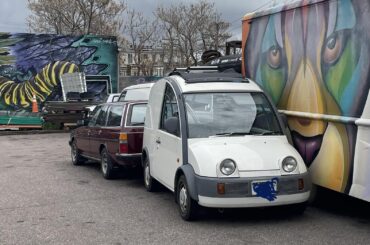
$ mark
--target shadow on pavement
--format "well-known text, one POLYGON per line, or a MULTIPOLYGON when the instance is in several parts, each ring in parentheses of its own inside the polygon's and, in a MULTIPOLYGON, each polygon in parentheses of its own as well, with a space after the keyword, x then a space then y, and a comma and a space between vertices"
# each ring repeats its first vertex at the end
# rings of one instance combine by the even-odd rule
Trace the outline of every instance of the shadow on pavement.
MULTIPOLYGON (((142 177, 143 171, 141 167, 131 168, 120 167, 116 169, 115 175, 116 175, 114 179, 112 179, 113 181, 116 180, 126 180, 124 179, 130 180, 141 179, 142 177)), ((94 169, 98 172, 102 171, 101 170, 100 167, 100 162, 92 161, 88 160, 90 161, 88 161, 84 163, 80 166, 79 167, 89 168, 90 169, 94 169)))
POLYGON ((260 222, 264 223, 269 222, 276 222, 276 221, 280 222, 285 220, 298 219, 303 218, 304 214, 303 215, 299 215, 291 213, 287 210, 280 207, 271 207, 267 208, 246 208, 238 209, 240 208, 234 209, 202 209, 200 212, 200 220, 215 220, 229 222, 239 222, 246 223, 244 222, 252 223, 256 224, 260 222))
MULTIPOLYGON (((370 203, 356 198, 320 187, 318 187, 315 201, 308 207, 308 211, 316 209, 322 212, 338 216, 350 218, 362 225, 363 224, 370 225, 370 203)), ((264 208, 220 209, 201 208, 200 212, 201 220, 223 220, 227 222, 232 221, 232 222, 243 221, 264 222, 268 221, 272 222, 285 220, 288 219, 304 219, 306 214, 299 215, 289 212, 289 207, 271 207, 269 208, 264 208)), ((145 188, 143 182, 143 172, 141 167, 136 168, 123 168, 117 169, 117 173, 116 177, 113 181, 118 180, 123 181, 124 186, 129 186, 133 188, 145 188)), ((82 165, 82 167, 94 169, 100 173, 100 164, 97 162, 90 162, 90 161, 82 165)), ((172 202, 173 193, 160 184, 160 188, 156 194, 162 193, 164 195, 168 195, 172 202)))
POLYGON ((318 187, 317 191, 317 195, 315 200, 312 205, 314 207, 326 212, 336 215, 354 218, 358 219, 359 222, 362 223, 370 224, 370 203, 344 194, 333 191, 320 187, 318 187))

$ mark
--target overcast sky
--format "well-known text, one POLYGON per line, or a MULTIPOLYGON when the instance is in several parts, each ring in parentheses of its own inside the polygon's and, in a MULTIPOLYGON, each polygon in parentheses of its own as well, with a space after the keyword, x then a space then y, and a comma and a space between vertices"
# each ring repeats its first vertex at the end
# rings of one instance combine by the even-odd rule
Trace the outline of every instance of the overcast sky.
MULTIPOLYGON (((222 13, 223 18, 232 24, 231 30, 233 33, 237 33, 241 32, 241 18, 247 13, 257 9, 261 9, 271 4, 271 0, 214 0, 215 4, 218 11, 222 13)), ((0 0, 0 32, 29 32, 26 23, 26 18, 30 13, 27 7, 27 0, 0 0)), ((129 8, 133 8, 149 15, 160 5, 166 5, 178 2, 178 0, 125 0, 129 8)), ((183 2, 197 2, 197 0, 183 0, 183 2)), ((281 1, 283 0, 275 0, 275 2, 281 1)))

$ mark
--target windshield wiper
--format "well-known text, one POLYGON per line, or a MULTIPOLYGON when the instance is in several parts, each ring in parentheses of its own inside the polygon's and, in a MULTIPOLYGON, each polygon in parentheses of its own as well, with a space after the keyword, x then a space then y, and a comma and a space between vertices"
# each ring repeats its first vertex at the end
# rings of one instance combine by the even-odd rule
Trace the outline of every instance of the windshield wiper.
POLYGON ((279 131, 265 131, 267 132, 263 132, 257 135, 281 135, 283 134, 279 131))
POLYGON ((236 136, 249 135, 252 133, 248 132, 226 132, 224 133, 218 133, 210 137, 212 137, 231 136, 236 136))

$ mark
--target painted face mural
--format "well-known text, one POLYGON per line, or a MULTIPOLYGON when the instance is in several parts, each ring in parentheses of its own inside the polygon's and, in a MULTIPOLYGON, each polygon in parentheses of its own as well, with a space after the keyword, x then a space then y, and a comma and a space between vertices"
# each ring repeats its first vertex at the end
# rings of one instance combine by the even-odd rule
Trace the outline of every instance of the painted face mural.
POLYGON ((274 14, 253 18, 248 30, 244 55, 246 76, 252 78, 268 92, 280 110, 285 110, 289 116, 288 123, 292 133, 292 142, 310 168, 313 180, 317 184, 341 192, 349 192, 352 182, 353 164, 357 133, 357 128, 353 118, 360 118, 363 112, 369 89, 370 3, 366 0, 339 0, 337 1, 314 1, 318 3, 284 11, 284 9, 274 14), (296 116, 293 112, 301 112, 308 114, 296 116))
MULTIPOLYGON (((117 78, 117 46, 116 39, 112 37, 78 36, 63 36, 42 34, 38 35, 32 34, 22 34, 0 33, 0 110, 29 110, 31 106, 32 97, 34 93, 40 103, 49 100, 57 100, 61 99, 60 76, 65 73, 71 73, 80 71, 90 75, 110 75, 114 91, 116 90, 117 78)), ((100 90, 104 90, 103 86, 94 84, 89 84, 87 90, 99 93, 100 90)))

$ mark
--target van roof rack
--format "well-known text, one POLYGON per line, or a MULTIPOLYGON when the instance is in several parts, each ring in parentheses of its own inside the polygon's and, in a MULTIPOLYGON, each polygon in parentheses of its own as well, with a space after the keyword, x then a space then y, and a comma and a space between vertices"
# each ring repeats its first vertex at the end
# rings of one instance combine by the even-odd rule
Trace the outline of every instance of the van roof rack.
POLYGON ((191 71, 192 73, 199 72, 217 72, 219 71, 218 66, 190 66, 188 67, 180 68, 176 68, 170 73, 181 72, 179 73, 184 72, 190 73, 191 71))
POLYGON ((191 66, 193 67, 180 68, 176 68, 168 75, 170 76, 175 75, 180 76, 184 79, 186 83, 194 83, 215 82, 240 82, 249 83, 249 79, 243 79, 242 74, 232 71, 225 71, 221 72, 218 66, 191 66))

